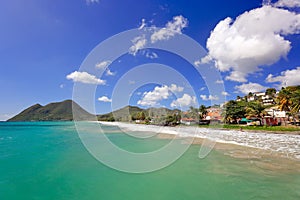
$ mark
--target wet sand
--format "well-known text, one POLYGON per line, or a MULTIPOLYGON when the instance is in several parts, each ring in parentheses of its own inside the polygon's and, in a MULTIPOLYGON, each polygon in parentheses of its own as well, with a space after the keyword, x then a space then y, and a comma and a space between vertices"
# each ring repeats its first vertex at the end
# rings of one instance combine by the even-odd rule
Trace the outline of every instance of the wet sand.
POLYGON ((300 172, 300 136, 293 134, 268 133, 259 131, 246 131, 230 130, 210 129, 194 127, 163 127, 148 125, 131 124, 115 122, 113 123, 101 123, 101 124, 117 126, 124 131, 144 132, 145 138, 154 136, 160 139, 173 139, 180 138, 184 143, 187 138, 186 142, 190 142, 191 138, 193 138, 192 144, 201 146, 206 144, 207 141, 212 141, 214 150, 224 155, 229 156, 235 159, 241 159, 262 170, 269 170, 273 171, 279 170, 295 172, 300 172))

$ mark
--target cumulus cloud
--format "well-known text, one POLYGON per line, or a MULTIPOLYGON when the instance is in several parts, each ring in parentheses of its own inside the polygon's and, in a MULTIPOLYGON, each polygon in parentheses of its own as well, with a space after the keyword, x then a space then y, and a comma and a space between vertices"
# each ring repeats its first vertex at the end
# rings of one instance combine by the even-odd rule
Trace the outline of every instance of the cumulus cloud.
POLYGON ((133 39, 132 41, 133 45, 129 48, 129 53, 135 56, 139 50, 143 49, 146 46, 147 42, 147 38, 146 40, 145 35, 141 35, 143 36, 138 36, 133 39))
POLYGON ((201 61, 200 60, 196 60, 195 62, 194 60, 194 64, 197 68, 198 67, 201 65, 201 61))
POLYGON ((273 83, 279 83, 279 88, 283 87, 288 86, 300 85, 300 67, 298 67, 295 69, 288 70, 281 72, 279 76, 275 76, 271 74, 268 75, 266 79, 266 82, 273 83))
POLYGON ((113 76, 117 73, 110 71, 112 70, 108 69, 106 71, 106 76, 113 76))
POLYGON ((142 99, 137 102, 138 105, 147 106, 154 106, 159 105, 159 101, 167 99, 174 93, 182 92, 184 88, 176 85, 175 84, 171 84, 170 86, 165 85, 161 86, 156 86, 153 91, 144 92, 142 99))
POLYGON ((112 99, 110 99, 106 96, 101 96, 103 97, 99 97, 98 100, 98 101, 105 102, 112 102, 112 99))
POLYGON ((171 92, 176 93, 181 92, 185 89, 183 88, 184 87, 178 86, 175 84, 171 84, 168 88, 171 92))
POLYGON ((181 15, 173 17, 173 20, 168 22, 165 27, 162 28, 154 32, 151 36, 151 42, 154 43, 158 41, 164 40, 168 40, 169 39, 177 34, 182 34, 182 30, 188 26, 188 20, 182 16, 181 15))
POLYGON ((224 91, 221 93, 223 96, 230 96, 230 94, 228 92, 224 91))
MULTIPOLYGON (((188 21, 187 19, 180 15, 181 16, 177 16, 173 17, 173 20, 168 22, 165 26, 165 27, 159 29, 153 33, 150 37, 151 42, 154 43, 158 41, 167 40, 174 36, 178 34, 182 34, 182 29, 186 27, 187 27, 188 21)), ((148 42, 148 41, 145 35, 135 37, 132 41, 133 45, 129 48, 129 53, 135 56, 136 56, 137 52, 140 50, 145 48, 148 42)), ((142 19, 142 23, 139 29, 143 29, 146 25, 145 19, 142 19)), ((149 58, 157 58, 157 54, 151 54, 153 55, 148 54, 149 58)), ((146 56, 147 58, 147 53, 146 56)))
POLYGON ((289 8, 300 7, 300 0, 280 0, 273 4, 275 7, 285 7, 289 8))
POLYGON ((204 95, 200 95, 200 98, 204 101, 208 101, 219 100, 219 97, 217 96, 210 95, 208 96, 204 95))
POLYGON ((65 77, 69 80, 73 80, 73 82, 79 82, 87 84, 88 84, 105 85, 106 81, 104 80, 98 79, 97 77, 86 72, 81 72, 75 71, 65 77))
POLYGON ((196 98, 195 96, 191 96, 188 94, 183 94, 183 96, 173 101, 172 102, 170 105, 172 107, 183 107, 192 106, 197 104, 196 102, 196 98))
POLYGON ((266 87, 261 85, 257 83, 254 83, 250 82, 246 84, 240 84, 242 85, 235 86, 235 89, 244 94, 248 94, 250 92, 261 92, 266 90, 267 89, 266 87))
POLYGON ((146 55, 147 58, 154 59, 158 58, 158 55, 156 53, 152 52, 147 52, 146 55))
POLYGON ((224 84, 224 81, 222 80, 218 80, 214 83, 219 84, 224 84))
POLYGON ((261 67, 273 64, 282 58, 285 58, 291 49, 291 42, 284 37, 293 34, 299 33, 300 29, 300 15, 287 10, 265 5, 265 6, 244 13, 234 20, 229 17, 219 22, 212 32, 207 42, 208 55, 200 61, 205 62, 214 61, 216 68, 223 72, 230 71, 230 75, 225 78, 228 80, 242 82, 247 82, 247 76, 252 73, 259 71, 261 67))
POLYGON ((107 61, 104 61, 97 63, 95 67, 99 69, 104 69, 111 64, 111 61, 109 60, 105 60, 107 61))

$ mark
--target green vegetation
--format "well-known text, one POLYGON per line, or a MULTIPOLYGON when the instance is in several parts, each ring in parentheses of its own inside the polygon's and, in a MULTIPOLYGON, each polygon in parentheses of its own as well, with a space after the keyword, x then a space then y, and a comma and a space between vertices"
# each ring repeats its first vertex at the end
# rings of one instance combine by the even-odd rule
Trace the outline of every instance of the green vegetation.
POLYGON ((73 119, 73 111, 77 113, 80 118, 75 120, 95 120, 95 117, 91 114, 86 111, 82 108, 76 103, 71 100, 66 100, 66 101, 54 103, 51 103, 45 106, 41 106, 40 104, 36 104, 26 109, 17 115, 7 121, 72 121, 73 119))
POLYGON ((245 101, 238 101, 230 100, 225 106, 225 112, 222 112, 222 115, 224 119, 225 124, 226 123, 236 123, 238 118, 242 118, 245 117, 246 113, 246 108, 247 102, 245 101))
POLYGON ((134 106, 127 106, 125 107, 120 109, 106 114, 98 115, 98 120, 101 121, 111 121, 130 122, 135 121, 139 123, 143 123, 147 124, 151 122, 151 124, 164 125, 173 125, 180 122, 181 111, 177 109, 173 110, 172 110, 165 108, 152 108, 144 109, 134 106))
POLYGON ((291 87, 282 88, 282 89, 279 93, 277 98, 277 102, 279 106, 280 110, 286 111, 290 113, 294 118, 298 116, 295 116, 299 113, 300 107, 300 86, 289 86, 291 87))
POLYGON ((300 132, 300 127, 288 126, 248 126, 232 124, 217 124, 213 125, 201 125, 198 127, 203 128, 221 129, 227 129, 231 130, 232 129, 241 130, 242 127, 242 130, 262 131, 278 132, 282 132, 291 131, 296 132, 294 131, 300 132))
POLYGON ((293 116, 294 120, 299 120, 300 100, 300 86, 291 86, 284 88, 276 95, 276 89, 272 88, 268 88, 265 93, 267 100, 270 100, 269 104, 264 105, 263 98, 255 96, 256 94, 250 92, 247 96, 243 97, 238 96, 236 101, 232 100, 226 103, 224 111, 222 114, 224 119, 224 122, 228 124, 233 123, 237 123, 238 119, 245 118, 251 119, 256 118, 260 119, 264 117, 269 115, 265 110, 272 107, 276 109, 277 107, 281 111, 286 111, 287 115, 293 116))

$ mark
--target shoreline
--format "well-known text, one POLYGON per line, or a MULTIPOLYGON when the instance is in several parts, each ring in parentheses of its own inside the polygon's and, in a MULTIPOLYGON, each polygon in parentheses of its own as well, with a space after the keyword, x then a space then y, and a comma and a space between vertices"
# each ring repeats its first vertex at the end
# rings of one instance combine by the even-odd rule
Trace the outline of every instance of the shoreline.
POLYGON ((152 132, 156 133, 156 137, 163 139, 172 139, 176 136, 183 138, 194 138, 193 144, 202 144, 205 138, 217 143, 213 146, 217 150, 245 149, 253 149, 245 153, 240 152, 235 152, 231 155, 232 157, 249 158, 253 158, 257 157, 257 152, 261 152, 259 154, 260 158, 261 154, 270 155, 300 161, 300 135, 297 134, 275 133, 264 131, 243 130, 243 131, 232 129, 217 129, 201 127, 191 126, 167 127, 152 125, 135 124, 119 122, 105 122, 99 121, 98 123, 109 126, 117 126, 125 131, 152 132), (251 155, 248 154, 252 151, 251 155))

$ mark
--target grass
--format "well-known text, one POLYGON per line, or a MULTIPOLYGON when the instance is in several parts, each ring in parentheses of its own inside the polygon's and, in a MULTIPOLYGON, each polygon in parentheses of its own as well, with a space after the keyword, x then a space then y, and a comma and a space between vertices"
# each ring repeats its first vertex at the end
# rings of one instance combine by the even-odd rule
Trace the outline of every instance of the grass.
POLYGON ((277 132, 275 131, 285 132, 300 131, 300 127, 290 126, 249 126, 237 125, 227 124, 221 125, 223 124, 218 124, 216 125, 199 125, 199 127, 208 128, 215 128, 232 129, 238 129, 242 128, 244 130, 249 130, 266 131, 270 131, 277 132))

